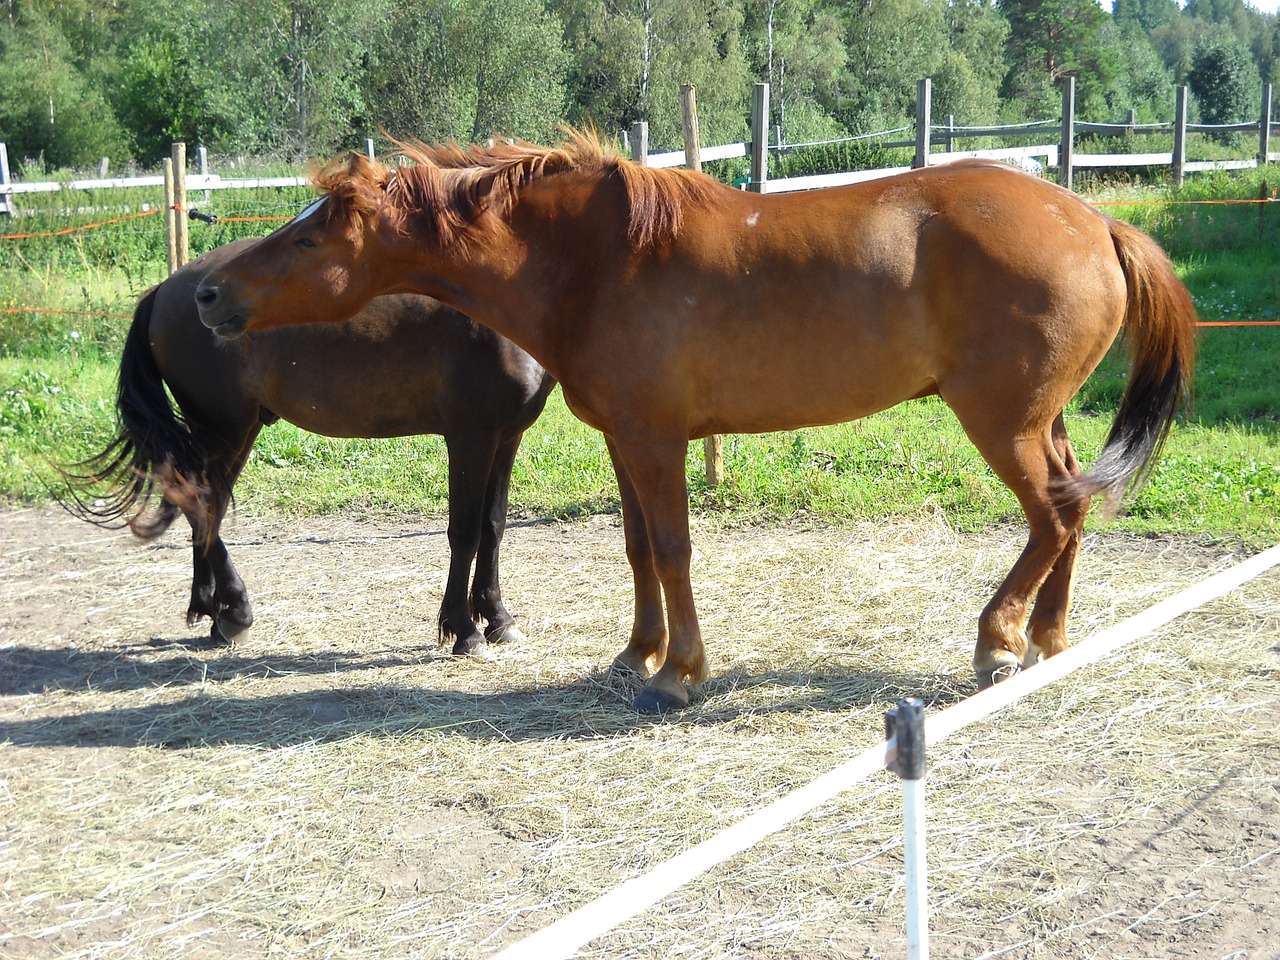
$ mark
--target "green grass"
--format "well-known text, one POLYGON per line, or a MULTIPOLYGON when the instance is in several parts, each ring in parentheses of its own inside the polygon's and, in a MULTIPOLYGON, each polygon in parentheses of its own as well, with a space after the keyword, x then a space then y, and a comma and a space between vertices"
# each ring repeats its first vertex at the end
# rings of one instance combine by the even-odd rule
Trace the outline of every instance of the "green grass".
MULTIPOLYGON (((0 310, 35 306, 79 313, 0 313, 0 497, 11 502, 46 501, 57 480, 49 461, 68 462, 96 453, 112 437, 115 368, 129 320, 102 314, 130 314, 135 300, 164 267, 134 231, 158 229, 152 218, 119 225, 118 246, 137 246, 136 255, 102 257, 85 238, 0 243, 0 310)), ((941 511, 960 529, 1022 520, 1016 500, 987 468, 943 403, 927 399, 855 423, 782 434, 725 438, 726 484, 710 490, 702 480, 701 444, 690 444, 689 469, 693 509, 709 520, 749 522, 798 518, 836 523, 896 514, 941 511)), ((1110 528, 1243 540, 1257 547, 1280 539, 1280 377, 1280 327, 1205 328, 1193 396, 1147 488, 1110 528)), ((433 437, 361 441, 331 440, 280 423, 264 432, 237 492, 240 508, 302 515, 352 509, 381 512, 445 510, 448 482, 442 441, 433 437)), ((1275 207, 1158 204, 1108 208, 1154 233, 1169 248, 1205 319, 1273 319, 1277 316, 1276 279, 1280 274, 1280 211, 1275 207)), ((513 479, 513 508, 530 516, 565 517, 618 509, 618 496, 602 438, 568 414, 557 392, 524 442, 513 479)), ((1123 386, 1126 363, 1117 347, 1069 409, 1069 430, 1086 464, 1101 446, 1123 386)), ((1124 191, 1124 200, 1253 198, 1268 189, 1264 174, 1196 179, 1181 193, 1152 188, 1124 191)), ((271 225, 260 223, 193 228, 193 252, 271 225)), ((293 199, 275 193, 259 202, 263 211, 295 209, 304 193, 293 199)), ((112 241, 95 235, 99 251, 112 241)), ((1119 199, 1114 189, 1099 198, 1119 199)))

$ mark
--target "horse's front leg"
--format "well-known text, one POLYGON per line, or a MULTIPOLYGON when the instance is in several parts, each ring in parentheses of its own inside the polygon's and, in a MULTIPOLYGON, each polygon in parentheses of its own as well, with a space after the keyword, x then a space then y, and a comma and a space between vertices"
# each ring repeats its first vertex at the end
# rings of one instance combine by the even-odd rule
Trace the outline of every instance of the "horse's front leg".
POLYGON ((620 490, 624 485, 622 472, 642 515, 644 536, 628 527, 628 550, 636 580, 636 624, 631 642, 623 654, 623 666, 636 666, 635 659, 648 648, 653 653, 653 617, 660 617, 657 592, 652 588, 655 575, 666 603, 668 640, 660 669, 650 678, 633 705, 642 713, 661 713, 689 705, 689 693, 685 680, 696 687, 707 677, 707 665, 690 582, 691 550, 685 470, 686 441, 682 438, 664 441, 624 439, 614 436, 610 447, 616 463, 621 465, 620 490))
POLYGON ((662 599, 662 585, 656 573, 643 508, 625 465, 620 458, 613 440, 606 435, 606 442, 620 490, 627 557, 633 573, 634 599, 633 623, 628 643, 612 664, 611 671, 622 677, 636 676, 646 680, 663 665, 667 651, 668 638, 662 599))
POLYGON ((449 465, 449 516, 447 533, 450 550, 449 572, 438 620, 440 636, 454 638, 453 654, 489 656, 486 640, 473 620, 468 595, 468 583, 479 546, 491 465, 494 461, 497 442, 492 434, 469 433, 445 436, 449 465))

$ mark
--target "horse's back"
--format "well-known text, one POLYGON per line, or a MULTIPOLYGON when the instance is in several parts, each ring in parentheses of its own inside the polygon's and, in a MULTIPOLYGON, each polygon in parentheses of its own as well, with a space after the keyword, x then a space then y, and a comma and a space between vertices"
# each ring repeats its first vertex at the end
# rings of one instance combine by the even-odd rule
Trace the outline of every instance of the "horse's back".
POLYGON ((957 395, 981 389, 1001 395, 1039 421, 1048 407, 1061 408, 1104 354, 1125 315, 1125 283, 1106 219, 1072 194, 1004 165, 978 162, 949 165, 864 184, 797 195, 724 195, 716 206, 686 216, 685 233, 672 243, 678 254, 654 267, 655 279, 681 271, 681 280, 633 294, 646 315, 636 334, 651 339, 653 324, 667 324, 666 360, 677 373, 670 388, 698 414, 690 433, 764 431, 853 419, 929 393, 957 395), (697 275, 669 265, 681 258, 703 267, 697 275))
POLYGON ((253 336, 249 368, 266 405, 282 417, 312 431, 333 436, 399 436, 473 429, 524 430, 536 417, 551 386, 542 368, 521 348, 450 307, 416 294, 377 297, 357 316, 341 324, 282 327, 253 336))

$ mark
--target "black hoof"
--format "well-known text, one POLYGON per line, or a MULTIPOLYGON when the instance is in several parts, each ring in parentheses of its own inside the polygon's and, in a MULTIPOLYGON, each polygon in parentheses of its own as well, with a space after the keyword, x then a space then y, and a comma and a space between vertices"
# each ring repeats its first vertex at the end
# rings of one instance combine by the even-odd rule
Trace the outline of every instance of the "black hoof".
POLYGON ((457 639, 453 645, 452 652, 454 656, 464 656, 487 661, 495 659, 494 655, 483 636, 477 634, 470 637, 457 639))
POLYGON ((651 687, 645 687, 633 702, 633 707, 638 713, 648 715, 661 715, 676 710, 681 710, 687 706, 687 702, 651 687))
POLYGON ((527 638, 515 624, 509 624, 486 631, 486 641, 491 644, 500 644, 504 643, 513 644, 523 643, 527 638))
POLYGON ((219 619, 214 619, 211 624, 209 636, 209 647, 228 647, 233 646, 240 642, 247 640, 250 630, 249 626, 241 625, 219 619))

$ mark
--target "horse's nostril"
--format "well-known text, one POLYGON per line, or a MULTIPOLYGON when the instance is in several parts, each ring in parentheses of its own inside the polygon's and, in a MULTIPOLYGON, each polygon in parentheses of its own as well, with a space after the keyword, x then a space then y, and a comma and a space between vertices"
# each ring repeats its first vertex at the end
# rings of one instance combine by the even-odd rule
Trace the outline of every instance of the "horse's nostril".
POLYGON ((198 306, 202 308, 207 308, 216 304, 220 297, 220 293, 217 287, 202 285, 195 291, 195 299, 198 306))

